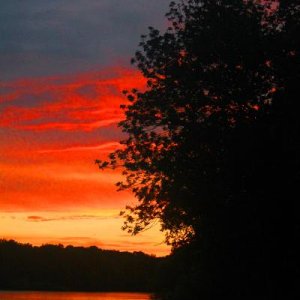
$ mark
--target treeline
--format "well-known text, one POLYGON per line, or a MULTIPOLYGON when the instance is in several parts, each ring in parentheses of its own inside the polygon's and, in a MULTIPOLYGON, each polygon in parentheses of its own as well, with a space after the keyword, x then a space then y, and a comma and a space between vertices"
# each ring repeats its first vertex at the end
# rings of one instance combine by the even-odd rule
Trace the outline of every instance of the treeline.
POLYGON ((0 290, 28 290, 91 291, 154 291, 160 289, 160 279, 162 275, 161 268, 163 268, 165 258, 156 258, 145 254, 141 252, 134 252, 134 253, 104 250, 98 248, 93 246, 88 248, 57 245, 44 245, 39 247, 28 244, 21 244, 12 240, 0 240, 0 290))

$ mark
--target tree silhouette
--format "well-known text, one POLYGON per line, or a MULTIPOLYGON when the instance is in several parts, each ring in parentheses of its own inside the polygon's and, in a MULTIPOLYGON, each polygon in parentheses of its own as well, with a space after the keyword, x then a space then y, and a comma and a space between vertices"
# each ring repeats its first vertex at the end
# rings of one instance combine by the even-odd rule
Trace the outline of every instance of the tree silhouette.
POLYGON ((0 240, 0 290, 51 290, 74 291, 152 291, 157 290, 160 264, 163 259, 149 256, 141 252, 136 252, 132 253, 107 250, 103 250, 96 247, 88 247, 90 248, 56 245, 44 245, 39 247, 28 244, 21 244, 11 240, 0 240))
MULTIPOLYGON (((232 280, 238 280, 240 287, 235 295, 244 296, 252 290, 264 287, 265 294, 273 293, 275 276, 286 267, 286 259, 279 259, 279 243, 286 244, 287 234, 292 225, 288 218, 292 202, 288 195, 296 181, 299 168, 299 123, 295 108, 299 78, 299 21, 300 7, 298 1, 186 0, 177 4, 172 2, 167 16, 169 27, 164 34, 149 26, 149 34, 142 36, 140 47, 132 61, 147 79, 146 91, 125 91, 130 104, 122 106, 127 118, 119 124, 128 137, 120 143, 125 146, 111 154, 109 162, 97 161, 99 168, 123 166, 126 180, 117 184, 120 189, 131 189, 138 200, 138 204, 124 212, 125 218, 124 228, 135 235, 159 219, 168 241, 175 248, 189 244, 201 257, 198 267, 206 271, 212 285, 218 284, 223 294, 231 288, 226 277, 229 271, 232 280)), ((202 288, 208 289, 205 279, 202 288)))

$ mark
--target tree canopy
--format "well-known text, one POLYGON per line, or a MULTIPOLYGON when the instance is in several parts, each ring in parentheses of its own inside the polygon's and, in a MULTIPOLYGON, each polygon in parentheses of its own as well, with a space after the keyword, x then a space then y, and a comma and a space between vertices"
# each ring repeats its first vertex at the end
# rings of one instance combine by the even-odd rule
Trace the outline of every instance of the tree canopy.
POLYGON ((169 299, 214 299, 225 295, 234 299, 275 298, 280 294, 285 297, 292 288, 283 286, 283 276, 292 266, 291 260, 294 228, 292 209, 295 197, 291 195, 299 180, 300 133, 297 106, 299 75, 299 41, 300 6, 299 1, 209 0, 183 0, 178 3, 171 2, 169 11, 166 15, 169 26, 164 33, 150 26, 149 33, 143 36, 132 63, 137 66, 147 80, 146 90, 124 91, 130 102, 122 106, 125 112, 125 120, 119 124, 127 138, 121 142, 123 148, 111 153, 107 162, 97 161, 100 168, 122 166, 125 180, 116 184, 119 188, 132 190, 138 201, 136 205, 121 213, 125 216, 124 229, 135 235, 159 220, 167 240, 174 248, 170 274, 176 274, 169 299))
POLYGON ((149 33, 143 36, 132 63, 138 67, 148 82, 145 90, 124 91, 130 103, 122 106, 127 117, 118 125, 128 137, 120 143, 125 147, 110 154, 108 162, 97 161, 100 168, 122 166, 125 180, 116 184, 121 189, 131 189, 138 200, 138 204, 122 213, 125 217, 124 229, 135 234, 150 226, 158 220, 166 233, 167 241, 175 247, 189 243, 207 231, 214 231, 220 221, 223 225, 231 218, 236 227, 247 222, 255 227, 253 219, 270 221, 271 216, 278 208, 283 196, 283 191, 295 176, 295 171, 299 166, 297 137, 300 131, 294 106, 298 93, 297 86, 299 79, 299 19, 300 7, 297 1, 189 0, 171 2, 169 11, 166 15, 169 26, 163 33, 149 26, 149 33), (293 171, 287 171, 290 166, 293 171))

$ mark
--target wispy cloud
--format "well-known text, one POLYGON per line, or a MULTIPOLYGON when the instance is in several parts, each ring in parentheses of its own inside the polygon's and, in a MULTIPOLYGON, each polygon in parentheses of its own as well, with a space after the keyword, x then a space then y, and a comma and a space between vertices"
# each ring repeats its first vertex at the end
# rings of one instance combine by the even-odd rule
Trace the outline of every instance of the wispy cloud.
POLYGON ((123 112, 120 108, 120 104, 127 102, 126 98, 122 94, 123 89, 142 88, 145 86, 145 80, 140 73, 131 69, 118 68, 114 67, 98 72, 94 72, 70 76, 53 77, 38 79, 27 79, 8 82, 2 82, 0 85, 0 107, 3 116, 0 121, 0 127, 7 128, 13 128, 34 131, 56 130, 67 131, 91 131, 102 127, 106 127, 117 123, 124 118, 123 112))
POLYGON ((37 215, 28 216, 27 219, 28 222, 41 222, 60 221, 71 221, 90 220, 104 220, 120 218, 121 217, 117 214, 113 214, 115 215, 100 216, 92 215, 77 215, 65 216, 49 217, 35 216, 37 215))
POLYGON ((120 147, 122 145, 118 142, 110 142, 102 144, 93 146, 80 146, 70 147, 59 149, 50 149, 40 150, 36 152, 43 153, 48 153, 67 152, 82 151, 101 150, 106 152, 110 152, 120 147))

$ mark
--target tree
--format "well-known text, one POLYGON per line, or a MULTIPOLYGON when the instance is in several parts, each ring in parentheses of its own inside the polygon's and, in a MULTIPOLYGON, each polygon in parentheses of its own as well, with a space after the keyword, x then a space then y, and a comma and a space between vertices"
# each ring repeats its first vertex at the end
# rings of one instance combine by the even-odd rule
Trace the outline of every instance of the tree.
MULTIPOLYGON (((263 1, 221 0, 217 1, 203 0, 185 0, 177 4, 172 2, 167 17, 170 26, 164 34, 149 26, 149 34, 142 36, 140 47, 132 61, 148 80, 146 91, 125 91, 130 104, 122 106, 127 118, 119 124, 128 137, 120 143, 125 146, 111 154, 109 162, 97 161, 100 168, 123 166, 126 180, 117 184, 120 189, 131 189, 139 201, 135 207, 126 207, 124 228, 134 235, 148 227, 156 220, 160 221, 169 243, 176 247, 190 242, 203 231, 212 220, 222 219, 218 216, 243 199, 255 198, 257 193, 268 194, 274 178, 270 171, 278 175, 280 166, 274 162, 272 153, 266 153, 262 147, 283 146, 281 137, 275 137, 273 131, 279 130, 291 114, 293 97, 291 90, 296 87, 299 56, 299 39, 296 34, 299 27, 299 5, 294 1, 263 1), (260 165, 269 162, 269 170, 260 165), (270 184, 263 187, 259 179, 270 184), (263 176, 256 171, 264 169, 263 176)), ((287 155, 291 149, 289 145, 281 154, 273 149, 269 150, 279 155, 287 155)), ((296 137, 299 127, 292 124, 296 137)))
POLYGON ((298 96, 299 68, 299 26, 300 4, 296 1, 184 0, 177 4, 172 1, 168 15, 169 27, 164 34, 149 26, 149 34, 142 36, 140 47, 132 61, 147 79, 147 88, 143 91, 134 90, 125 92, 130 103, 122 106, 127 117, 119 125, 128 137, 120 143, 125 147, 111 154, 109 162, 97 161, 100 168, 123 166, 125 181, 117 184, 120 189, 131 189, 138 200, 138 204, 122 213, 125 217, 124 229, 135 235, 159 220, 169 242, 179 257, 178 273, 191 274, 186 280, 180 275, 177 282, 186 287, 173 293, 182 300, 188 289, 219 295, 233 295, 243 298, 258 295, 258 290, 264 289, 263 295, 275 297, 282 284, 275 284, 288 269, 287 246, 292 243, 288 233, 294 231, 290 210, 293 206, 293 198, 287 193, 294 188, 299 177, 299 119, 295 108, 298 96), (180 247, 190 245, 184 261, 180 247))

